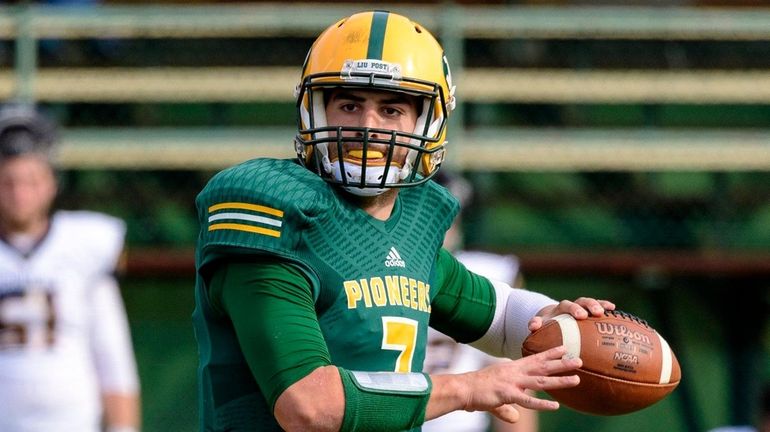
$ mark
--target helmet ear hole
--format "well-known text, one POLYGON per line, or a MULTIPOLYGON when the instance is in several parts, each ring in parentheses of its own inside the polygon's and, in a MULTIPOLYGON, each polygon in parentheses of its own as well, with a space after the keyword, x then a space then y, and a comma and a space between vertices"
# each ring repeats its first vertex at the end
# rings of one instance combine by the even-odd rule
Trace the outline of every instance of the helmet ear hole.
POLYGON ((422 33, 422 29, 418 26, 416 26, 416 24, 414 28, 417 33, 422 33))

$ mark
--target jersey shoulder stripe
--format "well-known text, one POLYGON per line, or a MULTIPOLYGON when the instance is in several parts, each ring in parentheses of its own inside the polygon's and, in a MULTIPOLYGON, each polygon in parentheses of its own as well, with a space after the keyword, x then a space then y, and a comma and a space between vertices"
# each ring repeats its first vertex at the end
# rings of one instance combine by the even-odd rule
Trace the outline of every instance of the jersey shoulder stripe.
POLYGON ((208 231, 221 230, 231 230, 248 232, 275 237, 280 237, 280 229, 283 224, 282 220, 284 213, 282 210, 277 209, 263 205, 239 202, 227 202, 211 205, 208 209, 209 216, 208 219, 208 231))

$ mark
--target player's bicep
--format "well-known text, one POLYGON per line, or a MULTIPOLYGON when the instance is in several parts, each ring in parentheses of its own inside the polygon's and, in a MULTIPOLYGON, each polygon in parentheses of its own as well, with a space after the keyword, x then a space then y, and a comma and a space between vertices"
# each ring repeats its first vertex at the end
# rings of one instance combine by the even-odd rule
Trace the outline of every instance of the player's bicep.
POLYGON ((318 367, 330 364, 330 356, 315 313, 310 282, 298 268, 286 262, 264 260, 260 262, 242 262, 220 265, 213 273, 210 287, 214 296, 218 296, 222 306, 232 321, 243 354, 262 392, 272 408, 276 400, 285 389, 311 372, 318 367))
POLYGON ((469 271, 446 250, 441 248, 437 256, 434 273, 433 287, 438 290, 432 300, 430 326, 460 342, 468 342, 478 340, 488 329, 494 315, 496 303, 495 291, 490 282, 485 278, 469 271))

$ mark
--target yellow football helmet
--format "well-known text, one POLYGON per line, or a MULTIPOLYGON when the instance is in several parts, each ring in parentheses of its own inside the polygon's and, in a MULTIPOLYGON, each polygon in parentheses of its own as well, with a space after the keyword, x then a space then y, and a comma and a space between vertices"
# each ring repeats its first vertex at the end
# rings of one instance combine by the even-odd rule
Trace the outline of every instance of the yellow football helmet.
POLYGON ((329 182, 339 184, 352 193, 366 196, 377 195, 388 188, 412 186, 424 183, 437 172, 443 160, 448 115, 454 109, 455 101, 451 75, 442 47, 425 28, 403 16, 385 11, 369 11, 355 14, 330 26, 316 40, 308 53, 303 67, 302 78, 295 91, 298 114, 298 132, 295 139, 295 147, 299 160, 306 166, 329 182), (326 119, 324 89, 340 88, 371 89, 405 93, 421 99, 415 130, 411 133, 391 130, 328 125, 326 119), (362 145, 363 155, 367 155, 368 144, 389 145, 388 164, 367 164, 366 156, 356 163, 341 157, 333 161, 329 160, 328 145, 335 145, 341 155, 343 142, 362 145), (402 167, 390 162, 396 146, 408 147, 406 159, 402 167), (357 137, 342 135, 346 132, 356 132, 357 137))

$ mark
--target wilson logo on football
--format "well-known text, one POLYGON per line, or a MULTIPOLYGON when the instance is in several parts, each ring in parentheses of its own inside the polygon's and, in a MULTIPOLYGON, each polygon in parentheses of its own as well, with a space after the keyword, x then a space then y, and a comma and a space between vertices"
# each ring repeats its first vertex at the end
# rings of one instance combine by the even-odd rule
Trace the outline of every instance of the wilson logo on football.
POLYGON ((650 345, 651 341, 648 336, 637 331, 632 331, 623 325, 617 325, 604 322, 597 322, 595 324, 599 334, 606 335, 615 335, 643 342, 650 345))
POLYGON ((405 261, 401 257, 395 247, 391 247, 385 261, 385 267, 400 267, 405 268, 405 261))

